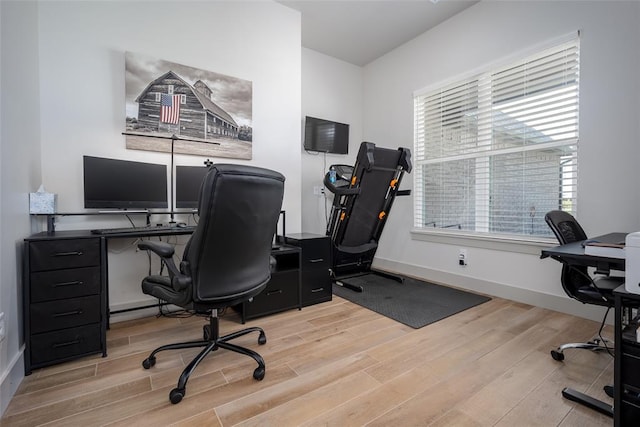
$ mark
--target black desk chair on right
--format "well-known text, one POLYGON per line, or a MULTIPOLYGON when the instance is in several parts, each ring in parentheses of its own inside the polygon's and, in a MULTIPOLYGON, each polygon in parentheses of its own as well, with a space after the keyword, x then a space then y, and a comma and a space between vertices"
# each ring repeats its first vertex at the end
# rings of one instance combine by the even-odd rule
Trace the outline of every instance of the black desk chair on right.
MULTIPOLYGON (((624 283, 624 277, 613 277, 606 275, 599 277, 591 277, 587 267, 563 263, 561 278, 561 284, 567 295, 585 304, 590 304, 602 306, 607 308, 597 335, 589 341, 584 343, 577 342, 560 345, 557 349, 551 350, 551 355, 554 360, 564 361, 564 350, 571 349, 585 349, 598 352, 606 351, 613 356, 613 343, 603 338, 602 333, 609 310, 616 305, 612 291, 624 283)), ((563 211, 556 210, 548 212, 545 216, 545 220, 555 235, 561 245, 585 240, 588 238, 584 230, 572 215, 563 211)), ((573 389, 567 387, 562 390, 563 397, 609 416, 613 417, 613 406, 573 389)), ((613 398, 613 386, 608 385, 603 388, 608 396, 613 398)))
POLYGON ((139 248, 152 251, 160 256, 170 275, 148 275, 141 283, 143 292, 206 317, 210 320, 203 328, 203 339, 194 341, 164 345, 153 351, 143 362, 143 367, 148 370, 156 364, 156 353, 161 351, 203 347, 202 351, 187 365, 180 376, 177 386, 169 393, 170 401, 175 404, 181 401, 186 392, 186 383, 197 366, 209 353, 221 348, 233 351, 253 358, 258 365, 253 374, 254 379, 261 380, 265 377, 265 364, 263 358, 255 351, 232 344, 228 341, 253 332, 259 332, 258 344, 266 344, 266 337, 263 330, 257 327, 244 329, 219 337, 218 309, 233 306, 249 300, 263 290, 270 279, 272 243, 281 209, 284 189, 284 177, 277 172, 251 166, 218 164, 210 167, 201 186, 199 202, 199 222, 186 247, 178 269, 173 260, 174 247, 165 242, 155 241, 145 241, 139 244, 139 248))
MULTIPOLYGON (((564 351, 568 349, 586 349, 594 351, 606 351, 613 354, 613 343, 601 337, 606 317, 610 309, 614 307, 614 301, 613 290, 624 283, 624 277, 614 277, 606 275, 599 277, 591 277, 587 267, 572 265, 564 263, 562 268, 561 279, 562 286, 567 295, 583 303, 607 307, 606 312, 597 335, 591 340, 585 343, 570 343, 564 344, 551 351, 552 359, 560 361, 564 360, 564 351)), ((556 210, 548 212, 545 216, 545 220, 561 244, 571 243, 588 239, 584 230, 572 215, 563 211, 556 210)))

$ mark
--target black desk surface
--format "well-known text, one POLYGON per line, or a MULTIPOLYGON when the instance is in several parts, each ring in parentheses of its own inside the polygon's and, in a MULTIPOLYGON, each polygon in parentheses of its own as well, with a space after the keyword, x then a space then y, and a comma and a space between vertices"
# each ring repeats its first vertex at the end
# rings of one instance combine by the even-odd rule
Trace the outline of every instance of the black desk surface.
POLYGON ((34 234, 24 240, 29 241, 63 239, 94 238, 99 238, 103 237, 108 239, 115 238, 130 238, 147 237, 160 236, 183 235, 192 234, 196 226, 180 227, 175 227, 168 229, 156 229, 152 226, 147 228, 133 232, 100 234, 95 234, 88 230, 69 230, 49 232, 42 232, 34 234))
MULTIPOLYGON (((114 238, 133 238, 144 237, 167 236, 187 235, 192 234, 196 227, 195 226, 177 227, 154 230, 153 226, 140 230, 134 232, 101 234, 93 233, 89 230, 72 230, 56 231, 52 233, 48 232, 42 232, 34 234, 24 239, 26 241, 37 241, 53 240, 76 239, 103 238, 106 240, 114 238)), ((272 248, 272 254, 300 252, 299 247, 282 243, 272 248)))
MULTIPOLYGON (((585 254, 583 245, 583 241, 579 241, 542 250, 541 254, 541 258, 545 258, 550 257, 562 262, 568 262, 575 265, 580 265, 596 267, 601 267, 606 264, 609 268, 624 271, 625 267, 625 259, 605 257, 585 254)), ((615 232, 595 237, 588 240, 597 240, 603 242, 607 242, 614 243, 624 241, 627 233, 619 232, 615 232)))

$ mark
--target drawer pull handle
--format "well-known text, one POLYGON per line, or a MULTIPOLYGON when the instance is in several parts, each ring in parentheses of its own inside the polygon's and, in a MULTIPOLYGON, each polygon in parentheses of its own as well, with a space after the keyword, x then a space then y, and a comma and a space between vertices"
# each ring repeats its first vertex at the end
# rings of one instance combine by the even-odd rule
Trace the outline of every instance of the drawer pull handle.
POLYGON ((56 287, 71 286, 78 285, 82 285, 85 283, 81 281, 68 281, 70 282, 66 282, 54 283, 53 285, 54 289, 56 287))
POLYGON ((314 293, 323 291, 325 289, 322 287, 320 288, 312 289, 311 292, 314 293))
POLYGON ((72 311, 67 312, 53 314, 53 317, 57 318, 58 317, 63 317, 77 315, 83 314, 83 311, 80 309, 72 311))
POLYGON ((312 263, 317 263, 322 262, 325 260, 322 258, 319 258, 315 259, 310 259, 309 262, 312 263))
POLYGON ((54 344, 53 343, 52 348, 56 349, 59 348, 74 345, 79 344, 81 341, 78 339, 72 341, 54 344))
POLYGON ((265 294, 268 296, 276 294, 280 294, 284 292, 280 289, 277 290, 269 291, 265 294))
POLYGON ((79 256, 83 255, 83 252, 81 251, 72 251, 68 252, 59 252, 54 254, 53 256, 57 257, 68 256, 79 256))

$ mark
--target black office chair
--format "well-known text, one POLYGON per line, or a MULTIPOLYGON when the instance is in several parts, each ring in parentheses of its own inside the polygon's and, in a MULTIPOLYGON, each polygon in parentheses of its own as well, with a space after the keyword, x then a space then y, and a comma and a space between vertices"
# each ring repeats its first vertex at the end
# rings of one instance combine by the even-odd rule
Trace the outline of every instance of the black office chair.
POLYGON ((181 401, 185 394, 189 376, 208 353, 223 348, 252 357, 259 364, 252 374, 255 379, 262 380, 265 374, 265 364, 263 358, 254 351, 229 343, 230 340, 253 332, 259 332, 258 344, 266 344, 266 336, 261 328, 255 327, 244 329, 222 337, 219 336, 218 310, 235 305, 251 299, 263 290, 270 279, 271 269, 271 246, 282 204, 285 178, 279 173, 265 169, 241 165, 219 164, 210 166, 201 186, 199 204, 199 222, 185 249, 178 269, 173 261, 174 247, 164 242, 146 241, 139 244, 139 248, 152 251, 160 256, 168 271, 169 276, 151 275, 142 280, 142 289, 144 293, 208 317, 210 323, 203 327, 203 340, 165 345, 155 349, 143 363, 143 368, 148 369, 155 365, 156 355, 159 351, 200 347, 205 347, 184 369, 175 388, 169 394, 170 401, 175 404, 181 401))
MULTIPOLYGON (((560 361, 564 360, 564 351, 568 349, 586 349, 594 351, 604 351, 613 352, 613 343, 603 338, 602 333, 607 313, 614 305, 613 290, 624 283, 624 277, 616 277, 605 275, 598 277, 590 275, 587 267, 564 263, 562 268, 561 279, 562 286, 567 295, 585 304, 591 304, 606 307, 607 309, 599 330, 597 336, 585 343, 571 343, 563 344, 550 352, 554 360, 560 361)), ((564 244, 586 240, 587 236, 584 230, 572 215, 563 211, 556 210, 548 212, 545 216, 545 220, 561 244, 564 244)))

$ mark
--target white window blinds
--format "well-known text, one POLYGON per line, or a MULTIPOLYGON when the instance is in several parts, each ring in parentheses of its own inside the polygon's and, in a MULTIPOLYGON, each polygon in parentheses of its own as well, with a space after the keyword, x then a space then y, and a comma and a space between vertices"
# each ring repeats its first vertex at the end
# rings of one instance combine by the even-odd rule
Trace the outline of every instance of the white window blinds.
POLYGON ((414 95, 414 155, 416 166, 414 174, 415 215, 414 227, 419 228, 450 228, 476 232, 547 236, 552 235, 544 220, 544 213, 558 208, 575 214, 576 203, 579 85, 579 43, 577 39, 544 51, 507 66, 492 70, 438 89, 414 95))

